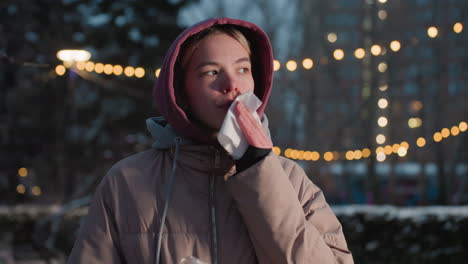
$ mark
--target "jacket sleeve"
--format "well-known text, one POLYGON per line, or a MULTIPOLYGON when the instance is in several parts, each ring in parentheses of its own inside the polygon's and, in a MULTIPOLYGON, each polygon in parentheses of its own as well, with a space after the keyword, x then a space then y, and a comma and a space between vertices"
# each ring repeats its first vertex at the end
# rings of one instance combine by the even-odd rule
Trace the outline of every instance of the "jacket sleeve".
POLYGON ((295 162, 285 162, 284 167, 279 157, 270 152, 266 157, 247 169, 226 179, 227 188, 235 201, 248 230, 258 258, 259 263, 318 263, 325 264, 330 263, 349 264, 354 262, 345 240, 340 223, 328 205, 321 190, 310 181, 302 169, 295 162))
POLYGON ((82 226, 78 237, 75 243, 67 263, 70 264, 107 263, 124 263, 120 255, 117 229, 113 212, 114 208, 112 200, 112 187, 110 173, 108 173, 97 189, 87 215, 82 226))

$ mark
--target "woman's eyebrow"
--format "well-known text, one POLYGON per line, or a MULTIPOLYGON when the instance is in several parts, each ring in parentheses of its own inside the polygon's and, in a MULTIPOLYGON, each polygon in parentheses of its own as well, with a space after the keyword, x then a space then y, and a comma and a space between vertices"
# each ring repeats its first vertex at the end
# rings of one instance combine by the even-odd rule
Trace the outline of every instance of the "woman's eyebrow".
POLYGON ((201 62, 203 63, 198 64, 198 66, 196 66, 195 70, 199 70, 198 69, 208 65, 218 66, 219 64, 215 62, 207 61, 205 62, 201 62))
POLYGON ((246 57, 242 57, 244 58, 241 58, 235 61, 235 64, 243 62, 249 62, 250 64, 250 58, 246 57))
MULTIPOLYGON (((219 65, 219 63, 212 61, 204 61, 206 62, 202 62, 196 66, 195 70, 199 70, 198 69, 208 65, 217 66, 219 65)), ((250 64, 250 58, 246 57, 243 57, 238 59, 233 63, 236 64, 244 62, 249 62, 250 64)))

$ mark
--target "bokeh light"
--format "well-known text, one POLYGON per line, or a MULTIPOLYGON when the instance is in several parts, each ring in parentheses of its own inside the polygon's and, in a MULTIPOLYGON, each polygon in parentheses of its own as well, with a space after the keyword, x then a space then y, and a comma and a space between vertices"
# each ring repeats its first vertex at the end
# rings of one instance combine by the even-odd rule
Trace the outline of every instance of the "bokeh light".
POLYGON ((387 155, 391 155, 393 151, 393 149, 391 145, 386 145, 384 148, 384 153, 387 155))
POLYGON ((411 118, 409 119, 408 120, 408 126, 411 128, 416 128, 421 126, 422 124, 422 119, 418 118, 411 118))
POLYGON ((87 62, 86 62, 85 66, 85 70, 89 72, 95 71, 94 70, 95 65, 94 62, 89 61, 87 62))
POLYGON ((333 154, 332 152, 325 152, 324 155, 324 159, 325 161, 329 161, 333 160, 334 155, 333 154))
POLYGON ((441 130, 441 134, 443 138, 446 138, 450 136, 450 130, 448 128, 444 128, 441 130))
POLYGON ((103 72, 104 70, 104 65, 101 63, 96 63, 94 67, 94 71, 99 74, 103 72))
POLYGON ((365 57, 366 53, 364 49, 363 48, 359 48, 354 51, 354 56, 359 59, 361 59, 365 57))
POLYGON ((281 153, 281 149, 280 148, 275 146, 275 147, 272 148, 272 150, 276 155, 280 155, 281 153))
POLYGON ((426 145, 426 141, 425 138, 421 137, 419 137, 416 142, 417 146, 420 147, 424 147, 426 145))
POLYGON ((384 152, 380 152, 378 153, 377 153, 376 157, 377 161, 381 162, 385 161, 386 157, 385 153, 384 152))
POLYGON ((379 63, 378 67, 378 71, 382 73, 385 72, 386 72, 386 71, 388 67, 386 63, 384 62, 380 62, 382 63, 379 63))
POLYGON ((337 60, 341 60, 343 59, 345 55, 343 50, 341 49, 336 49, 333 53, 333 57, 337 60))
POLYGON ((297 69, 297 65, 296 61, 292 60, 289 60, 286 64, 286 68, 290 71, 295 71, 297 69))
POLYGON ((459 123, 459 128, 461 132, 465 132, 466 131, 468 126, 466 122, 464 121, 463 121, 459 123))
POLYGON ((40 196, 42 193, 42 191, 40 187, 38 186, 33 186, 31 189, 31 193, 35 196, 40 196))
POLYGON ((304 156, 305 152, 301 150, 298 151, 298 155, 297 159, 302 160, 304 160, 304 156))
POLYGON ((329 33, 327 36, 327 40, 331 43, 335 43, 337 40, 337 34, 332 32, 333 33, 329 33))
POLYGON ((380 10, 379 9, 378 14, 379 19, 384 20, 386 19, 388 15, 387 13, 388 12, 384 10, 380 10))
POLYGON ((21 177, 27 177, 28 173, 28 170, 26 168, 22 167, 23 168, 18 169, 18 175, 21 177))
POLYGON ((315 151, 311 153, 311 160, 316 161, 320 159, 320 154, 316 151, 315 151))
POLYGON ((438 31, 437 27, 432 26, 428 28, 427 31, 427 35, 431 38, 436 38, 439 32, 438 31))
POLYGON ((86 63, 87 62, 82 61, 78 61, 77 63, 76 61, 76 65, 75 63, 77 69, 82 71, 83 70, 85 69, 86 63))
POLYGON ((115 65, 113 68, 113 74, 117 76, 121 75, 123 72, 123 67, 120 65, 115 65))
POLYGON ((355 150, 354 153, 354 159, 358 159, 357 160, 361 159, 363 155, 362 156, 362 151, 358 150, 355 150))
POLYGON ((458 22, 456 23, 455 23, 453 27, 453 31, 458 34, 462 32, 463 30, 463 24, 459 22, 458 22))
POLYGON ((63 76, 65 74, 66 70, 65 66, 63 65, 57 65, 55 68, 55 73, 60 76, 63 76))
POLYGON ((380 46, 376 44, 375 44, 371 46, 371 54, 375 56, 377 56, 381 54, 382 50, 381 46, 380 46))
POLYGON ((143 68, 139 67, 137 69, 136 67, 134 74, 137 78, 141 78, 144 77, 145 73, 145 70, 143 68))
MULTIPOLYGON (((277 60, 275 60, 273 61, 274 71, 278 71, 280 69, 281 65, 279 61, 277 60)), ((157 72, 156 76, 158 77, 159 74, 157 72)))
POLYGON ((379 90, 383 92, 385 92, 388 88, 388 84, 383 84, 379 86, 379 90))
POLYGON ((388 122, 388 119, 387 118, 382 116, 383 117, 379 117, 377 122, 380 127, 384 127, 387 126, 388 122))
POLYGON ((399 51, 401 48, 401 43, 399 41, 395 40, 391 42, 390 45, 391 50, 395 52, 399 51))
POLYGON ((368 158, 371 154, 371 152, 369 148, 366 148, 362 150, 362 155, 364 158, 368 158))
POLYGON ((292 159, 297 159, 298 157, 298 151, 296 150, 292 150, 290 156, 292 159))
POLYGON ((104 67, 103 72, 108 75, 112 74, 113 72, 113 65, 109 64, 108 64, 104 65, 104 67))
POLYGON ((378 100, 378 107, 382 109, 384 109, 388 106, 388 102, 387 99, 383 98, 382 98, 378 100))
POLYGON ((458 126, 453 126, 451 129, 451 133, 453 136, 457 136, 460 132, 460 130, 458 126))
POLYGON ((440 132, 436 132, 435 134, 434 132, 433 138, 435 142, 440 142, 442 139, 443 138, 440 132))
POLYGON ((408 142, 404 141, 400 143, 400 146, 406 149, 409 149, 409 146, 408 142))
POLYGON ((398 150, 398 156, 403 157, 407 155, 407 149, 403 147, 400 147, 398 150))
POLYGON ((58 58, 63 61, 86 61, 90 59, 91 57, 91 53, 85 50, 61 50, 56 53, 57 58, 58 58))
POLYGON ((20 194, 24 194, 26 191, 26 189, 25 185, 21 184, 18 184, 16 188, 16 191, 20 194))
POLYGON ((378 134, 376 137, 376 142, 379 144, 384 144, 386 140, 386 137, 382 134, 378 134))
POLYGON ((125 66, 124 73, 127 77, 130 77, 134 75, 135 71, 135 69, 133 67, 129 66, 127 66, 126 68, 125 66))
POLYGON ((423 103, 421 101, 417 100, 414 101, 410 103, 412 104, 410 106, 412 111, 416 112, 420 111, 423 107, 423 103))
POLYGON ((305 69, 310 69, 312 68, 314 64, 312 59, 308 58, 307 58, 303 60, 302 64, 305 69))

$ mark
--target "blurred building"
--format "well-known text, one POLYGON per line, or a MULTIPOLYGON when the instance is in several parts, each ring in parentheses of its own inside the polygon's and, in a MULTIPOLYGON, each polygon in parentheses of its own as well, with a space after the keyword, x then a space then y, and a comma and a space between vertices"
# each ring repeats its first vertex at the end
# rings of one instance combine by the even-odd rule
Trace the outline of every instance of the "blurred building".
MULTIPOLYGON (((328 194, 329 199, 335 202, 353 202, 411 204, 444 203, 463 203, 468 201, 465 193, 468 189, 468 156, 465 148, 468 144, 466 132, 468 89, 467 81, 468 65, 467 35, 463 28, 467 23, 468 2, 464 1, 432 1, 426 0, 396 1, 377 0, 357 1, 302 1, 304 35, 303 50, 295 53, 297 68, 289 67, 294 63, 285 61, 276 75, 275 95, 287 99, 285 116, 286 124, 282 124, 273 131, 285 148, 289 148, 320 153, 321 157, 317 161, 304 161, 300 163, 328 194), (332 161, 324 161, 323 154, 328 151, 333 153, 332 161), (361 151, 366 148, 371 150, 370 158, 363 158, 361 151), (313 61, 311 68, 308 59, 313 61)), ((289 157, 301 160, 307 160, 304 154, 289 152, 289 157)))

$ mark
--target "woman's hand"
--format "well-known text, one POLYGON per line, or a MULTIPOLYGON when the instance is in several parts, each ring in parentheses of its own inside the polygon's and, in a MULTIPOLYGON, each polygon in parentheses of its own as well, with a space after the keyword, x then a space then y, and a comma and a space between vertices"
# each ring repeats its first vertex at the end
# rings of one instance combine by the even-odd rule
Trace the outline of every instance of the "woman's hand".
POLYGON ((267 136, 264 131, 261 125, 255 120, 253 116, 245 106, 241 102, 237 102, 235 109, 237 120, 246 138, 250 145, 257 148, 270 149, 273 147, 271 140, 267 136))

